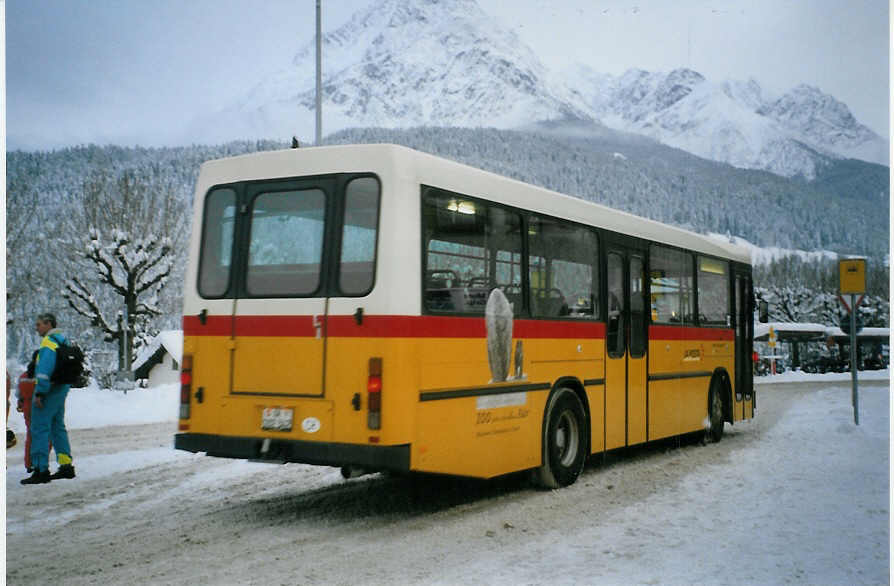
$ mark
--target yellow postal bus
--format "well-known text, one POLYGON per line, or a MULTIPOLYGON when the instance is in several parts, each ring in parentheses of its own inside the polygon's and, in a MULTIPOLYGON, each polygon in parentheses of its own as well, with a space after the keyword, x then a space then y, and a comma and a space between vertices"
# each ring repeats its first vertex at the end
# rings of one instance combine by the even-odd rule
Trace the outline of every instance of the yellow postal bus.
POLYGON ((399 146, 350 145, 265 152, 204 163, 198 179, 184 299, 184 347, 178 449, 222 457, 340 466, 345 474, 381 470, 417 471, 487 478, 530 468, 542 485, 552 487, 574 483, 588 455, 700 430, 719 441, 725 426, 754 416, 752 373, 753 299, 749 252, 682 230, 399 146))

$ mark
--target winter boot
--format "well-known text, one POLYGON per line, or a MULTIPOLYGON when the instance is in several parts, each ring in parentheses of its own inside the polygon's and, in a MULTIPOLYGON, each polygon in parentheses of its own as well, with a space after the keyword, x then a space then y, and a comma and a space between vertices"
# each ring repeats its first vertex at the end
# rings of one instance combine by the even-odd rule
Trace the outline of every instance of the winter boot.
POLYGON ((31 476, 20 481, 23 485, 48 483, 52 480, 48 469, 43 471, 35 471, 31 476))
POLYGON ((58 468, 57 472, 51 475, 50 478, 52 480, 65 479, 71 479, 75 478, 75 470, 73 464, 63 464, 58 468))

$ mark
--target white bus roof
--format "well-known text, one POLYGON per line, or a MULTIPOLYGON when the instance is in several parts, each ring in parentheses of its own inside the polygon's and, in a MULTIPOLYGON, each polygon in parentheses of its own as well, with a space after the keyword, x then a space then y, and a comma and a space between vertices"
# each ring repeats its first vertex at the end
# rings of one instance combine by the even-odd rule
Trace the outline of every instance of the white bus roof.
POLYGON ((714 240, 687 230, 644 218, 579 198, 569 196, 398 145, 384 144, 364 144, 315 147, 263 152, 210 161, 202 165, 197 186, 198 193, 204 193, 214 185, 238 181, 270 179, 347 172, 373 172, 381 168, 393 169, 400 178, 410 177, 418 183, 591 225, 612 231, 740 262, 751 265, 750 251, 743 247, 714 240))

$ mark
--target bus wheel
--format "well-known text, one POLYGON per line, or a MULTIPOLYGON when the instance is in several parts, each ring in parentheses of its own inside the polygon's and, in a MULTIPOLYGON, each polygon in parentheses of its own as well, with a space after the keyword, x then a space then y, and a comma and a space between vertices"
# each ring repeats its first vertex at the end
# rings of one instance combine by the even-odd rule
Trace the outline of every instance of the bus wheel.
POLYGON ((587 432, 586 417, 583 406, 576 393, 566 388, 560 388, 549 398, 543 432, 543 443, 542 466, 535 471, 535 482, 546 488, 557 488, 573 484, 582 470, 587 457, 587 432))
POLYGON ((714 442, 719 442, 724 434, 723 404, 720 389, 718 383, 713 383, 710 388, 708 403, 708 415, 709 425, 706 431, 707 438, 714 442))

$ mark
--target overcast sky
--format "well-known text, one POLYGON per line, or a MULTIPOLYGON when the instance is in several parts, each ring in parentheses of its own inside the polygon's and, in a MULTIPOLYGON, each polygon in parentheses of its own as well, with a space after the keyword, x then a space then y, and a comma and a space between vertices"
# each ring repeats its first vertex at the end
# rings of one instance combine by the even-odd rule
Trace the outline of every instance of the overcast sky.
MULTIPOLYGON (((267 74, 287 67, 297 50, 313 38, 315 0, 6 0, 5 34, 7 148, 46 149, 85 143, 158 146, 167 143, 198 114, 230 105, 267 74)), ((888 133, 889 81, 889 17, 887 0, 516 0, 478 0, 481 7, 525 40, 549 67, 561 68, 571 59, 587 62, 598 71, 617 74, 633 67, 662 72, 686 65, 713 80, 754 78, 769 92, 781 93, 806 82, 848 104, 857 119, 885 137, 888 133)), ((333 29, 373 0, 323 0, 323 28, 333 29)))

